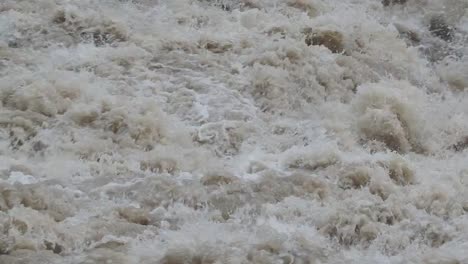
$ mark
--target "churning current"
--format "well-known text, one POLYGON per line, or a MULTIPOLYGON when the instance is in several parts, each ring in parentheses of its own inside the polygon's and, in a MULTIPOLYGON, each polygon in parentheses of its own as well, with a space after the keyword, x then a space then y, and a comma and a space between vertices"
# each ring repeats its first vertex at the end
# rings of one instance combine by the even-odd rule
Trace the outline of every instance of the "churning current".
POLYGON ((375 264, 468 264, 468 0, 93 0, 0 0, 0 264, 220 264, 375 264))

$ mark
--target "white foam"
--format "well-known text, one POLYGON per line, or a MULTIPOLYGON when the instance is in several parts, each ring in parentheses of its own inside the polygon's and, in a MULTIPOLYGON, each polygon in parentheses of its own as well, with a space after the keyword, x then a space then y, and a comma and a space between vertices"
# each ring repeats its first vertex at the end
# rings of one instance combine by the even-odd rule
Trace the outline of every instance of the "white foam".
POLYGON ((464 0, 377 1, 373 0, 252 0, 96 1, 42 0, 30 1, 2 0, 0 4, 0 263, 242 263, 467 263, 468 197, 468 127, 467 64, 468 3, 464 0), (440 25, 432 25, 445 33, 430 31, 434 15, 440 25))

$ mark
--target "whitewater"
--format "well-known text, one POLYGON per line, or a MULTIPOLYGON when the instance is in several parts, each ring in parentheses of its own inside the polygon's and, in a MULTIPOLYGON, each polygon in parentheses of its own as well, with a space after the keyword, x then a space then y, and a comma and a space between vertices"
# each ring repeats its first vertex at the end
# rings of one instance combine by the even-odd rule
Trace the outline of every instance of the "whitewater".
POLYGON ((67 0, 0 0, 0 264, 310 264, 381 263, 468 264, 468 0, 67 0))

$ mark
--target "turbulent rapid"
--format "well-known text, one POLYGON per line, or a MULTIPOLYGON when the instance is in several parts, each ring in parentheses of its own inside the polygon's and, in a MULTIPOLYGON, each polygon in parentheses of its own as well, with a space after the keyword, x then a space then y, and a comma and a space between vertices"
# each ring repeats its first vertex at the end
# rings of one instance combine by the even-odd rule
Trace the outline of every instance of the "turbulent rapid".
POLYGON ((250 264, 391 263, 468 264, 468 0, 78 0, 0 0, 0 264, 250 264))

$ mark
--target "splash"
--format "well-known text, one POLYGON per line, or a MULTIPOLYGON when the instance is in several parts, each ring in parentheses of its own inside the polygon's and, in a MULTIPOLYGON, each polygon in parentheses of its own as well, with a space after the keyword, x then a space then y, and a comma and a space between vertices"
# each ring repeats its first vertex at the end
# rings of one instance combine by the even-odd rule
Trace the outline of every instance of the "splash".
POLYGON ((81 263, 163 264, 228 263, 468 263, 468 117, 468 3, 464 0, 353 1, 313 0, 132 0, 45 0, 29 1, 3 0, 0 6, 0 263, 81 263))

